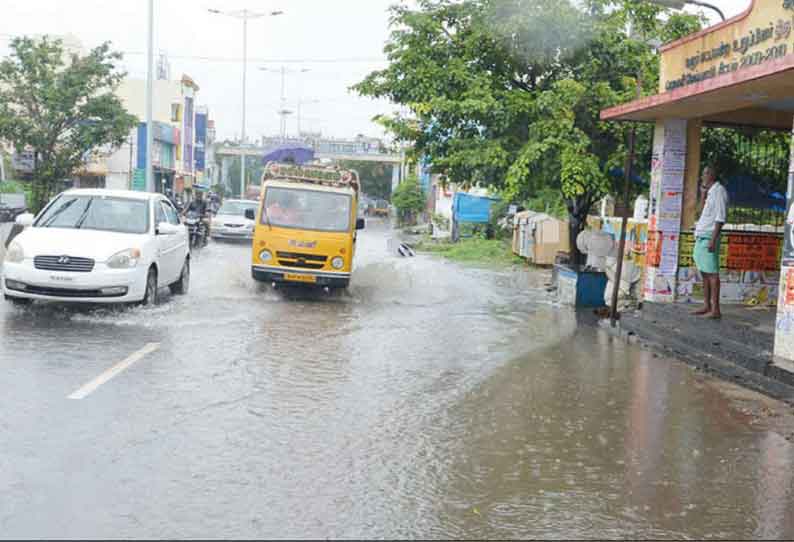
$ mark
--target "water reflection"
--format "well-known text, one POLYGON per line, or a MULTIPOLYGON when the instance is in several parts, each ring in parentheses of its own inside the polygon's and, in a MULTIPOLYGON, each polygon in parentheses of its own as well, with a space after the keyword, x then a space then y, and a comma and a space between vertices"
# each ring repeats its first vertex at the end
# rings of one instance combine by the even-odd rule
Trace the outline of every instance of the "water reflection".
POLYGON ((701 386, 688 368, 616 341, 592 326, 592 314, 554 306, 542 287, 546 276, 530 272, 463 268, 428 256, 402 259, 386 253, 386 236, 377 230, 362 234, 358 265, 350 291, 342 296, 271 289, 251 281, 247 246, 211 245, 196 259, 191 295, 172 299, 152 310, 12 310, 0 303, 0 367, 13 387, 0 401, 0 486, 9 490, 0 512, 10 535, 178 537, 220 535, 232 537, 465 538, 733 538, 793 536, 792 446, 773 434, 753 427, 718 388, 701 386), (163 348, 84 404, 63 403, 67 393, 145 342, 160 342, 163 348))

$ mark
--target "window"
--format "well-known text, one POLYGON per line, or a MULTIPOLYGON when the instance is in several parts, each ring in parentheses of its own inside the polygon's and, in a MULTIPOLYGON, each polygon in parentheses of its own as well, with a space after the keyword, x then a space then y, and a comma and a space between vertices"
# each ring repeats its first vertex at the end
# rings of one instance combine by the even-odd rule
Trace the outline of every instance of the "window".
POLYGON ((230 201, 226 200, 218 211, 218 215, 228 215, 244 217, 247 209, 253 209, 255 213, 258 208, 258 202, 250 201, 230 201))
POLYGON ((156 226, 160 224, 168 221, 164 210, 160 201, 155 204, 155 224, 156 226))
POLYGON ((176 210, 171 203, 166 201, 161 201, 162 205, 164 209, 168 222, 173 225, 180 225, 180 222, 178 214, 176 210))
POLYGON ((149 232, 149 221, 148 202, 144 200, 94 196, 74 196, 64 195, 55 200, 46 210, 36 223, 36 227, 45 228, 80 229, 139 234, 149 232))
POLYGON ((351 223, 351 196, 343 193, 275 187, 267 188, 265 203, 265 211, 262 216, 262 223, 290 228, 319 231, 340 232, 348 231, 351 223))

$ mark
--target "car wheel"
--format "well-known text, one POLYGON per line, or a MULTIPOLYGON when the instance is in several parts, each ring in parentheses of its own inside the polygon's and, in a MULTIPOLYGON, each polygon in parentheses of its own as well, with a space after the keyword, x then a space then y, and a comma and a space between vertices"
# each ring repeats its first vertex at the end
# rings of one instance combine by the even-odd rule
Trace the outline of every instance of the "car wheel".
POLYGON ((28 306, 32 304, 33 300, 24 298, 21 298, 5 295, 5 300, 10 302, 13 306, 20 307, 24 307, 28 306))
POLYGON ((151 268, 147 276, 146 289, 144 297, 141 304, 144 306, 157 306, 158 300, 157 273, 155 269, 151 268))
POLYGON ((181 274, 179 280, 170 286, 170 290, 173 295, 185 295, 188 293, 190 278, 190 260, 186 259, 183 266, 181 274))

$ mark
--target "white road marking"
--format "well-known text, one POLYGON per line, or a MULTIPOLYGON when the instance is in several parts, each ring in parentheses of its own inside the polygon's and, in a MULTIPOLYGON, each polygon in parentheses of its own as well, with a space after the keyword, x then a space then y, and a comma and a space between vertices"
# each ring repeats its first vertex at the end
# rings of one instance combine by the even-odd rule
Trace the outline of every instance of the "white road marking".
POLYGON ((77 400, 83 399, 98 389, 98 388, 112 379, 116 376, 147 356, 157 351, 160 347, 160 343, 149 343, 140 350, 132 354, 127 358, 104 372, 67 397, 70 399, 77 400))

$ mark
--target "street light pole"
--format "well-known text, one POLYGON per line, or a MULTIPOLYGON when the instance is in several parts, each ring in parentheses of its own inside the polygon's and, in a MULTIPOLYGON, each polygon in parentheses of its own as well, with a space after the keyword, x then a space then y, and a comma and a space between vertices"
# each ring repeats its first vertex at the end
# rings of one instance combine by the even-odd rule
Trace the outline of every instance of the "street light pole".
POLYGON ((241 166, 240 189, 240 199, 244 198, 246 187, 246 157, 245 152, 246 128, 247 83, 247 30, 248 20, 268 16, 275 16, 282 15, 283 11, 273 11, 268 13, 262 12, 254 12, 247 9, 236 11, 223 11, 215 9, 208 9, 209 13, 228 16, 243 20, 243 60, 242 93, 242 115, 241 138, 241 166))
POLYGON ((245 199, 246 183, 246 157, 245 152, 246 128, 247 85, 247 36, 248 10, 243 10, 243 69, 242 92, 242 115, 241 138, 241 151, 242 149, 241 163, 240 198, 245 199))
POLYGON ((154 63, 153 40, 154 29, 153 0, 149 0, 148 5, 148 31, 147 54, 146 106, 146 155, 145 166, 146 186, 145 190, 148 192, 154 192, 153 153, 153 95, 154 63))
POLYGON ((311 71, 310 69, 306 68, 292 72, 283 65, 279 70, 263 67, 259 70, 270 72, 279 73, 281 77, 281 87, 280 108, 278 113, 281 117, 280 126, 280 136, 282 143, 286 141, 286 117, 293 112, 286 108, 285 81, 286 75, 289 73, 305 73, 311 71))

